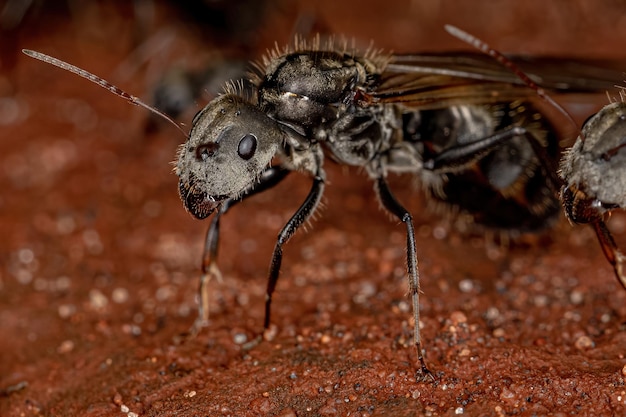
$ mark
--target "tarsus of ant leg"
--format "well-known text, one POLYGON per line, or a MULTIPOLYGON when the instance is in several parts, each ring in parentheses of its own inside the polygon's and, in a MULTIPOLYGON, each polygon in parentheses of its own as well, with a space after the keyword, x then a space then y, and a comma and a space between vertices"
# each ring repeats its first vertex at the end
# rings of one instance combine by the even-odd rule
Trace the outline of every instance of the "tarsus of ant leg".
POLYGON ((474 47, 478 50, 493 58, 513 73, 530 88, 536 91, 537 95, 547 102, 563 115, 578 129, 578 125, 569 113, 551 97, 536 83, 515 64, 510 59, 491 47, 485 42, 455 26, 447 24, 444 27, 448 33, 474 47))
POLYGON ((166 120, 177 128, 186 138, 187 134, 179 124, 162 112, 116 86, 101 78, 87 71, 61 60, 39 52, 23 48, 22 52, 28 56, 73 73, 90 81, 109 91, 114 94, 123 98, 135 105, 142 107, 166 120))

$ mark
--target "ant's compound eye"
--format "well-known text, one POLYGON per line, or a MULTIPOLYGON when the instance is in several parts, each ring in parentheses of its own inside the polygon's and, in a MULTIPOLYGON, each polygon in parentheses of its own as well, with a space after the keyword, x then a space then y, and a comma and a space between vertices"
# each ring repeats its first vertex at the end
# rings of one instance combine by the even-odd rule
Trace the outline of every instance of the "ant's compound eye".
POLYGON ((201 161, 205 161, 215 153, 219 147, 219 143, 211 142, 206 144, 201 145, 196 148, 196 156, 197 160, 201 161))
POLYGON ((257 146, 257 138, 252 134, 247 134, 242 137, 239 143, 238 148, 238 154, 243 160, 248 160, 254 156, 257 146))

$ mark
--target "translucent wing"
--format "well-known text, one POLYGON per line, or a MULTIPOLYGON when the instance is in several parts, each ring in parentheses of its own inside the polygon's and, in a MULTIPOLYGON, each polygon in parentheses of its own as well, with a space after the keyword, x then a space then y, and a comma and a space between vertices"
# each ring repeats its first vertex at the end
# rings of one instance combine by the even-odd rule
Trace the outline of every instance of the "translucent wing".
MULTIPOLYGON (((528 87, 514 74, 491 58, 482 54, 461 53, 442 55, 393 55, 381 76, 381 83, 376 89, 363 95, 365 101, 383 103, 402 103, 408 106, 428 109, 445 107, 457 104, 484 104, 523 99, 536 99, 536 92, 528 87)), ((590 61, 573 61, 567 59, 512 57, 510 59, 536 82, 551 93, 583 93, 602 92, 613 89, 615 83, 622 79, 623 73, 619 68, 626 68, 626 63, 590 61)))

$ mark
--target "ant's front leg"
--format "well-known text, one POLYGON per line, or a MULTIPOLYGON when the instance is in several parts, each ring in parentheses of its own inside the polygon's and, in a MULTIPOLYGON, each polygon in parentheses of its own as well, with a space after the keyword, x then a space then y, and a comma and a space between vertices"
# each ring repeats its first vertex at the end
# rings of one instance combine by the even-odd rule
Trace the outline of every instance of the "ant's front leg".
POLYGON ((277 239, 270 264, 266 294, 264 328, 264 333, 242 347, 248 349, 252 348, 262 341, 265 333, 269 330, 271 319, 271 310, 272 296, 277 283, 282 262, 283 252, 283 245, 287 243, 301 225, 310 219, 318 206, 321 200, 323 194, 325 181, 323 172, 320 168, 314 178, 312 186, 305 200, 279 233, 277 239))
POLYGON ((618 206, 604 205, 595 198, 588 195, 575 184, 568 187, 563 187, 560 197, 564 208, 567 219, 573 224, 590 224, 594 230, 602 250, 606 258, 613 267, 615 274, 622 286, 626 289, 626 257, 620 250, 615 241, 604 220, 609 216, 611 210, 618 206))
POLYGON ((607 260, 610 262, 621 285, 626 289, 626 270, 625 272, 626 257, 619 249, 605 223, 601 218, 591 223, 596 233, 599 242, 607 260))
POLYGON ((274 186, 284 179, 291 170, 279 166, 268 168, 262 173, 258 183, 244 192, 238 199, 230 199, 225 201, 219 208, 212 220, 206 236, 201 268, 202 272, 199 288, 199 310, 197 318, 189 331, 189 337, 193 338, 200 332, 202 328, 208 326, 209 312, 209 283, 214 278, 222 283, 222 275, 217 264, 217 258, 219 241, 220 219, 231 207, 249 197, 264 191, 274 186))

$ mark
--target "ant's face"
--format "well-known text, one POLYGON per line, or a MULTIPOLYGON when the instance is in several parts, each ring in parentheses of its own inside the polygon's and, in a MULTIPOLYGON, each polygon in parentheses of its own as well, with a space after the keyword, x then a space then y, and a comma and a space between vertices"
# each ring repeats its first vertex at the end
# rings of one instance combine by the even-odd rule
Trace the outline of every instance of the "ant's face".
POLYGON ((188 140, 179 150, 176 172, 179 177, 179 192, 186 209, 197 218, 202 219, 211 214, 224 200, 238 198, 245 190, 254 186, 260 174, 270 163, 283 141, 283 135, 277 124, 254 106, 238 96, 230 95, 223 95, 212 101, 194 117, 192 128, 188 140))

